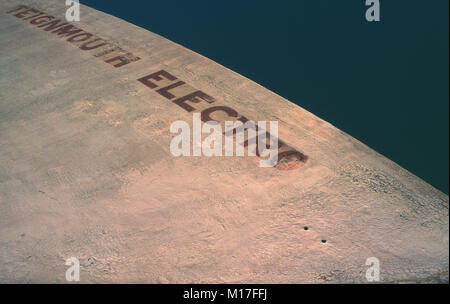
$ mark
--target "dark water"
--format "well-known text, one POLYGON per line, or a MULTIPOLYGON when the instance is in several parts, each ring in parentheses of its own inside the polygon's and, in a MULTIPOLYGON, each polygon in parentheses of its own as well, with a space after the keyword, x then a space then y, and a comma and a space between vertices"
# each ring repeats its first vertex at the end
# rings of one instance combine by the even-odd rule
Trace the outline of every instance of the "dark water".
POLYGON ((140 1, 80 0, 85 4, 123 19, 161 35, 201 54, 251 79, 317 115, 378 151, 447 194, 449 189, 449 29, 449 0, 381 0, 381 23, 368 23, 365 19, 365 0, 304 0, 282 1, 250 0, 140 1))

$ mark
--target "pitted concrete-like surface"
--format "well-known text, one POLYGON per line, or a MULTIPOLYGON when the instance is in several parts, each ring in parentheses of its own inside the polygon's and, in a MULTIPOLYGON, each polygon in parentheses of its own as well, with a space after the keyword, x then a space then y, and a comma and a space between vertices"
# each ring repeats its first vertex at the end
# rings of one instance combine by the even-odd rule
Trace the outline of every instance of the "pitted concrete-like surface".
MULTIPOLYGON (((81 7, 81 21, 72 24, 109 43, 104 50, 115 46, 128 53, 129 62, 117 68, 107 61, 113 53, 100 55, 100 50, 80 50, 80 43, 67 41, 78 33, 61 37, 30 22, 33 10, 22 16, 7 12, 22 4, 64 20, 66 2, 57 0, 22 1, 2 0, 0 7, 0 283, 65 282, 65 259, 75 256, 81 261, 81 283, 137 282, 148 283, 365 283, 366 259, 374 256, 381 261, 381 282, 448 282, 449 240, 448 196, 444 194, 333 126, 249 80, 199 55, 148 31, 85 6, 81 7), (279 168, 260 168, 256 157, 174 157, 169 153, 171 123, 177 120, 191 121, 193 114, 136 80, 163 69, 187 84, 172 91, 178 98, 191 92, 193 87, 215 98, 217 105, 230 107, 251 120, 279 120, 279 139, 308 157, 306 163, 285 163, 279 168)), ((211 105, 204 101, 194 105, 201 111, 211 105)))

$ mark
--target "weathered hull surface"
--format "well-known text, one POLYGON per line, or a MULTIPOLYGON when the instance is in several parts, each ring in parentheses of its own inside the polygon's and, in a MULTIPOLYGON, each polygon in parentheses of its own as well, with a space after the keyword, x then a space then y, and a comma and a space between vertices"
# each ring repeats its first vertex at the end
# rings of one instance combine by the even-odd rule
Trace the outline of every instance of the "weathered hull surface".
MULTIPOLYGON (((81 263, 81 282, 206 283, 278 283, 366 282, 366 258, 375 257, 381 262, 381 282, 448 282, 449 240, 448 197, 391 161, 321 119, 253 82, 199 55, 146 30, 85 6, 81 7, 81 21, 72 23, 76 28, 63 28, 51 20, 64 19, 66 7, 63 1, 50 0, 30 1, 2 0, 0 7, 0 282, 66 282, 66 258, 77 257, 81 263), (275 168, 261 168, 256 157, 173 157, 170 152, 170 124, 177 120, 192 121, 192 114, 213 106, 227 107, 252 120, 278 120, 279 136, 287 150, 295 150, 298 157, 275 168), (198 90, 207 95, 197 95, 197 103, 178 99, 198 90), (177 78, 142 78, 162 70, 177 78), (37 9, 20 14, 24 9, 6 13, 21 4, 37 9), (180 81, 185 83, 168 92, 157 90, 180 81), (48 15, 57 17, 36 19, 48 15)), ((416 161, 426 161, 431 153, 416 161)))

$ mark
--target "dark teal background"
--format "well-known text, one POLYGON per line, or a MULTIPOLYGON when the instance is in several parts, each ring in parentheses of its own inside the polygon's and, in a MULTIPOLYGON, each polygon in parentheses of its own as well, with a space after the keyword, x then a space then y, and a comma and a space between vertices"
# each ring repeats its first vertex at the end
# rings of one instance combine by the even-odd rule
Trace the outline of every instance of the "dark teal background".
POLYGON ((449 31, 449 0, 381 0, 381 22, 368 23, 365 19, 365 0, 304 0, 282 1, 248 0, 137 1, 81 0, 81 3, 113 15, 154 32, 197 52, 249 78, 308 110, 365 143, 447 194, 449 189, 449 31))

